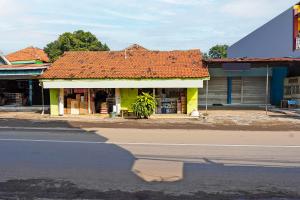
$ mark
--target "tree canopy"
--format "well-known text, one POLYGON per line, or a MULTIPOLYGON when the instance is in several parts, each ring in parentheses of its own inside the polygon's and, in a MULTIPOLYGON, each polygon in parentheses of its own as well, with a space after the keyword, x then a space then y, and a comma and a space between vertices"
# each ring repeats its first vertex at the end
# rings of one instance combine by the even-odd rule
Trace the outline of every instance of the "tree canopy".
POLYGON ((209 51, 208 56, 210 58, 226 58, 227 56, 227 51, 229 46, 225 44, 223 45, 216 45, 212 47, 209 51))
POLYGON ((108 46, 104 43, 104 44, 99 41, 95 35, 94 35, 90 32, 86 32, 82 30, 79 30, 72 33, 68 32, 66 32, 61 35, 60 35, 58 39, 46 45, 44 49, 51 61, 53 62, 59 58, 64 52, 69 51, 108 51, 110 50, 108 46))

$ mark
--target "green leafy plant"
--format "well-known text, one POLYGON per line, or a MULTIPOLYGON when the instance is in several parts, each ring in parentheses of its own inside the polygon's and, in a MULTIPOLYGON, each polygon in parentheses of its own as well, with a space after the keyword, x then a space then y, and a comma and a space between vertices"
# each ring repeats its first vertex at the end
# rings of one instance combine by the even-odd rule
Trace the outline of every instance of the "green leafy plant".
POLYGON ((142 95, 139 95, 136 100, 135 103, 133 103, 132 107, 133 111, 138 118, 144 118, 148 119, 155 111, 157 104, 156 100, 153 96, 148 93, 142 93, 142 95))

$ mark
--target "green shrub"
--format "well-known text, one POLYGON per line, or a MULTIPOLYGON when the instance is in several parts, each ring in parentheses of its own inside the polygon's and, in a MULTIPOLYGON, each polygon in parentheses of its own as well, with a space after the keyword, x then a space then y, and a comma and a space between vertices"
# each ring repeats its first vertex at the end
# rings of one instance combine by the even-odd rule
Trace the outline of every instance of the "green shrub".
POLYGON ((133 111, 138 118, 144 118, 148 119, 155 111, 157 104, 156 99, 148 93, 142 93, 142 95, 139 95, 136 100, 135 103, 133 103, 132 107, 133 111))

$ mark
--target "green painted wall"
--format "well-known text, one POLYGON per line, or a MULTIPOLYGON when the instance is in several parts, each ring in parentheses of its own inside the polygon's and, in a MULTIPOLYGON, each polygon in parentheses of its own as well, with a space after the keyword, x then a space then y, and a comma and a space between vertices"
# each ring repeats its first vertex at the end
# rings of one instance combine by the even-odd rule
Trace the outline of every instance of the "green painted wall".
POLYGON ((138 96, 138 89, 120 89, 121 97, 121 109, 128 109, 131 113, 132 109, 131 107, 132 105, 135 101, 137 96, 138 96))
POLYGON ((11 62, 12 65, 27 64, 43 64, 43 62, 38 60, 33 60, 29 61, 17 61, 11 62))
POLYGON ((190 114, 192 111, 197 110, 198 110, 198 88, 188 88, 187 91, 187 114, 190 114))
POLYGON ((50 89, 50 112, 51 116, 58 116, 59 114, 59 110, 58 106, 59 102, 59 89, 50 89))

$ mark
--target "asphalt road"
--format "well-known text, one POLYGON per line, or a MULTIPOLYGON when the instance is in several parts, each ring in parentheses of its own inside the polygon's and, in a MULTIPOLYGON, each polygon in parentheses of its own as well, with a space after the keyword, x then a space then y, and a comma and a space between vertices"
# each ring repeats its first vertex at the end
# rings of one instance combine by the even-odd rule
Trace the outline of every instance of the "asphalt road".
POLYGON ((178 130, 153 130, 117 129, 82 130, 78 129, 30 128, 22 129, 0 128, 0 199, 16 199, 21 197, 31 199, 35 197, 72 199, 81 198, 90 199, 152 199, 209 199, 266 199, 274 197, 286 197, 290 199, 299 199, 300 183, 300 132, 244 132, 192 130, 188 131, 178 130), (162 191, 168 194, 160 193, 162 191))

